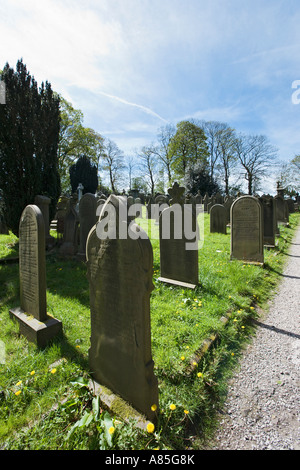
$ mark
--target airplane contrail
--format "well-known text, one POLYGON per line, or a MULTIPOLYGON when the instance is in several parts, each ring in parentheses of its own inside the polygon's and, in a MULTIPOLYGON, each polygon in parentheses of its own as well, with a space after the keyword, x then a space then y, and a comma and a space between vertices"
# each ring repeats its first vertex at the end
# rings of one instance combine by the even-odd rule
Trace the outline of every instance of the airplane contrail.
POLYGON ((130 102, 124 99, 119 97, 102 91, 98 91, 97 93, 102 95, 120 102, 126 105, 132 106, 142 110, 143 111, 157 118, 166 123, 168 122, 167 120, 162 117, 158 114, 153 111, 149 108, 135 103, 130 102))

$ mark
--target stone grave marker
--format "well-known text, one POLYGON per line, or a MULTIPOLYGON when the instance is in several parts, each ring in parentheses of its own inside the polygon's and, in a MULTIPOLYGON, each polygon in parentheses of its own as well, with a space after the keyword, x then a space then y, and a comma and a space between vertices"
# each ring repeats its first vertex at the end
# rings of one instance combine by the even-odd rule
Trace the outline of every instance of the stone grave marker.
POLYGON ((64 227, 63 242, 60 248, 59 253, 63 256, 69 257, 77 254, 78 248, 78 234, 79 218, 76 210, 74 205, 77 202, 72 198, 70 198, 68 208, 64 220, 64 227))
POLYGON ((227 232, 227 222, 226 211, 225 207, 221 204, 216 204, 211 207, 210 212, 210 232, 213 233, 219 233, 226 234, 227 232))
POLYGON ((89 357, 89 366, 94 380, 120 396, 150 420, 155 420, 155 413, 151 410, 151 406, 158 403, 158 384, 155 376, 151 350, 150 309, 150 295, 153 288, 152 278, 153 270, 153 255, 151 243, 146 233, 133 221, 127 215, 126 197, 111 195, 106 202, 96 226, 90 231, 87 242, 87 267, 90 290, 91 330, 89 357), (106 236, 99 238, 99 225, 107 218, 107 230, 102 229, 106 236), (125 230, 130 234, 125 238, 117 235, 125 230), (126 220, 119 218, 122 213, 126 213, 126 220), (133 237, 136 232, 140 234, 140 238, 133 237), (116 229, 117 237, 113 237, 116 229))
POLYGON ((288 223, 288 219, 287 204, 284 198, 281 194, 277 194, 274 198, 274 199, 276 206, 276 211, 277 223, 280 224, 284 224, 288 223))
POLYGON ((262 195, 259 199, 262 204, 263 210, 263 228, 264 226, 263 238, 264 246, 273 247, 275 246, 275 240, 277 227, 276 214, 275 202, 273 197, 269 195, 262 195))
POLYGON ((79 259, 86 260, 86 242, 90 229, 96 224, 97 218, 96 214, 97 210, 97 200, 94 194, 89 193, 85 193, 81 198, 79 202, 79 220, 80 238, 80 242, 79 249, 77 255, 79 259))
POLYGON ((231 259, 243 260, 249 263, 263 264, 264 260, 263 243, 263 227, 262 206, 258 199, 252 196, 241 196, 234 201, 231 207, 231 259))
POLYGON ((56 319, 47 314, 46 297, 46 272, 45 249, 45 227, 43 215, 39 208, 35 205, 27 205, 21 216, 19 227, 19 265, 20 287, 20 307, 10 310, 10 315, 19 322, 20 328, 20 332, 30 341, 34 342, 40 347, 44 347, 51 339, 62 331, 62 322, 56 319))
POLYGON ((198 243, 199 231, 197 222, 196 213, 192 204, 184 204, 184 196, 185 188, 178 185, 178 183, 174 183, 173 187, 168 190, 170 197, 170 207, 165 208, 162 212, 159 219, 160 257, 160 269, 161 273, 159 280, 166 283, 194 289, 198 285, 198 243), (191 234, 194 238, 190 239, 186 236, 185 217, 189 217, 191 224, 191 234), (188 245, 192 242, 197 248, 188 249, 188 245))
POLYGON ((45 229, 45 233, 46 249, 52 249, 55 244, 55 238, 51 236, 49 232, 50 228, 49 213, 49 207, 51 200, 49 197, 41 195, 37 195, 35 198, 34 203, 36 205, 40 208, 41 211, 44 219, 45 229))

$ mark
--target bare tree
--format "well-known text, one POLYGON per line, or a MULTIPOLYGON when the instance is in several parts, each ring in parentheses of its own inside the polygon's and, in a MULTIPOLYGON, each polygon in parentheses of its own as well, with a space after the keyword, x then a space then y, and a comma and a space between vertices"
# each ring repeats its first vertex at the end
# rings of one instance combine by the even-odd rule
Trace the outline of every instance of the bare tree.
POLYGON ((241 165, 245 171, 245 178, 248 182, 248 193, 249 195, 253 194, 254 183, 260 180, 264 176, 266 176, 267 172, 274 163, 276 161, 277 153, 276 149, 272 146, 271 146, 266 136, 260 135, 250 135, 240 134, 234 143, 234 149, 237 157, 241 165))
POLYGON ((226 125, 223 126, 216 132, 215 137, 216 142, 215 147, 215 155, 219 161, 219 165, 218 167, 223 179, 225 187, 225 194, 229 196, 229 180, 231 173, 232 168, 236 165, 237 159, 234 150, 236 137, 235 130, 231 128, 226 125))
POLYGON ((171 187, 173 177, 172 172, 172 163, 174 159, 175 155, 174 149, 170 144, 176 132, 175 126, 169 124, 160 128, 158 134, 158 146, 152 146, 154 152, 162 163, 163 167, 167 174, 168 183, 171 187))
POLYGON ((153 195, 155 191, 155 185, 157 184, 159 177, 159 167, 158 163, 156 150, 154 146, 145 146, 138 152, 139 162, 139 167, 142 172, 143 178, 146 182, 150 192, 153 195))
POLYGON ((132 182, 134 170, 137 168, 137 163, 135 157, 131 155, 130 155, 126 157, 126 168, 128 172, 129 186, 130 191, 132 188, 132 182))
POLYGON ((107 171, 109 176, 110 184, 113 193, 117 193, 118 189, 118 185, 122 182, 124 175, 125 166, 124 161, 124 154, 119 148, 116 143, 109 139, 105 139, 104 149, 102 155, 102 164, 103 170, 107 171))

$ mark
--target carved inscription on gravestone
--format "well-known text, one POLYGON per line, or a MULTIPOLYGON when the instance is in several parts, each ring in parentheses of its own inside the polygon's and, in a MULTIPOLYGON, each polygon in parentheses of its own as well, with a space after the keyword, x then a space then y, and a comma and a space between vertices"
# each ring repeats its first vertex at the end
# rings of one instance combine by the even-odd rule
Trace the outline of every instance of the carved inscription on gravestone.
POLYGON ((25 208, 22 214, 19 227, 19 262, 20 284, 20 293, 21 307, 24 311, 33 316, 40 321, 44 321, 47 317, 46 306, 46 280, 45 257, 45 234, 43 216, 39 208, 34 205, 30 205, 25 208))
POLYGON ((141 229, 144 237, 136 239, 130 237, 131 229, 138 230, 137 224, 129 219, 119 222, 119 211, 120 205, 126 203, 122 197, 110 196, 101 211, 100 219, 106 216, 106 206, 111 203, 116 211, 117 235, 121 224, 125 224, 125 228, 130 232, 127 238, 99 239, 97 234, 96 227, 91 230, 88 237, 86 254, 90 292, 91 327, 91 343, 89 351, 89 362, 91 371, 96 382, 107 387, 127 401, 136 409, 146 415, 149 419, 154 420, 155 416, 150 407, 154 404, 158 405, 158 391, 157 380, 154 374, 154 365, 151 352, 150 311, 150 294, 153 288, 152 280, 153 262, 153 256, 151 243, 145 232, 141 229))
POLYGON ((19 322, 20 329, 20 333, 25 336, 28 340, 34 342, 40 347, 44 347, 53 338, 62 332, 62 322, 47 314, 46 307, 46 272, 45 249, 45 232, 44 219, 41 210, 35 205, 29 205, 24 210, 21 216, 19 227, 19 265, 20 287, 20 306, 9 311, 11 316, 19 322))
POLYGON ((195 288, 198 283, 198 246, 197 242, 199 235, 196 212, 192 204, 184 204, 184 196, 185 188, 180 186, 175 182, 172 187, 168 189, 171 206, 164 209, 160 215, 159 222, 160 252, 160 270, 161 274, 159 281, 177 285, 182 285, 186 287, 195 288), (187 249, 191 241, 197 246, 192 249, 187 249), (190 225, 190 234, 186 230, 188 225, 190 225), (189 239, 187 235, 193 236, 193 239, 189 239), (186 223, 190 220, 190 224, 186 223))
POLYGON ((255 197, 249 196, 242 196, 235 200, 231 207, 231 258, 243 260, 251 262, 263 263, 264 259, 263 248, 263 230, 262 207, 259 201, 255 197))

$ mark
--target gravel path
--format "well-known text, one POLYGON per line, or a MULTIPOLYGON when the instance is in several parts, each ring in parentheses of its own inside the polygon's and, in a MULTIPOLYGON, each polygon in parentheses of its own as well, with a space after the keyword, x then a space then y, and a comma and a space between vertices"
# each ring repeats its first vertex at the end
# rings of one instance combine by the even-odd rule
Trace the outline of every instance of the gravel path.
POLYGON ((257 332, 251 343, 247 348, 239 365, 238 371, 230 382, 226 402, 212 448, 222 450, 300 450, 300 317, 300 226, 297 231, 290 248, 288 259, 278 291, 270 304, 270 309, 257 322, 257 332))

